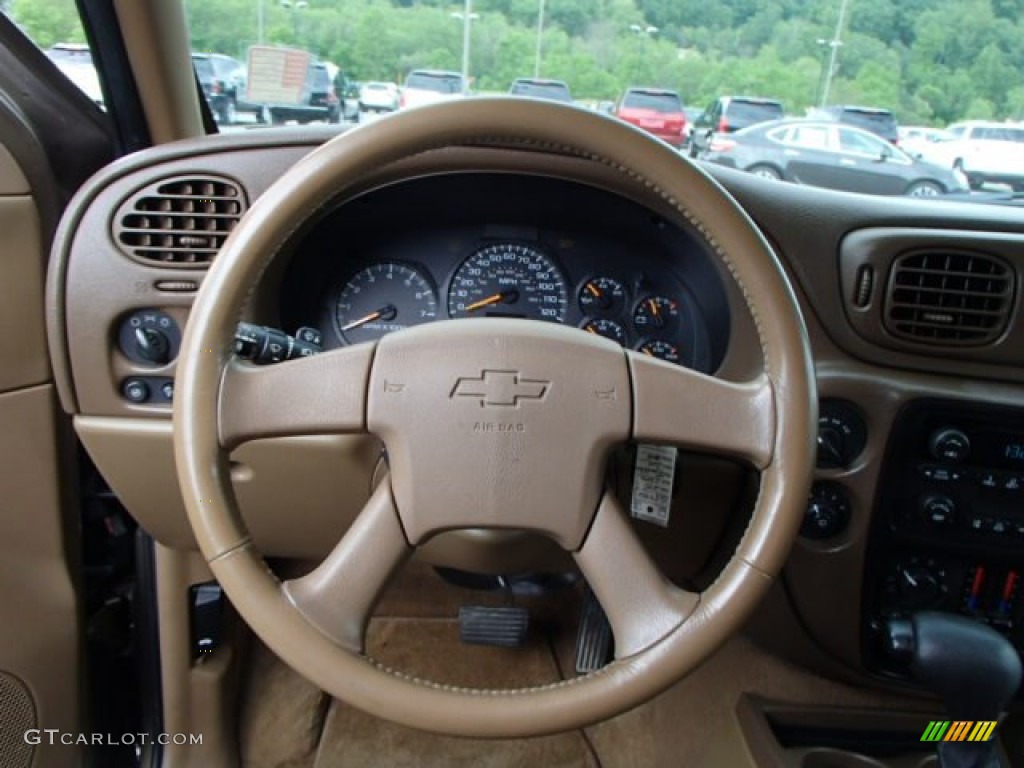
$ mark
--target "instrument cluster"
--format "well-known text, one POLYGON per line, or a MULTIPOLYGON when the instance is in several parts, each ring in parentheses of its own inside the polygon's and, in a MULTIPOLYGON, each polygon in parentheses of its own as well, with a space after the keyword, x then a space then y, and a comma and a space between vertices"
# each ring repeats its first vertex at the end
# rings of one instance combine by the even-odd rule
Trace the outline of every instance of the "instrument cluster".
POLYGON ((308 236, 284 281, 281 299, 284 325, 317 327, 323 334, 325 347, 358 344, 422 323, 480 317, 520 318, 567 325, 614 340, 625 348, 704 372, 713 372, 722 359, 729 332, 728 305, 711 257, 690 233, 672 226, 635 203, 592 188, 544 178, 492 177, 484 196, 479 188, 480 178, 450 177, 421 180, 374 192, 339 209, 308 236))
POLYGON ((334 328, 343 344, 353 344, 377 339, 391 332, 436 320, 475 317, 509 317, 578 325, 582 331, 600 335, 651 356, 690 367, 698 365, 694 318, 682 285, 655 285, 644 279, 591 274, 575 282, 556 261, 537 245, 507 241, 483 244, 466 257, 450 276, 437 277, 424 264, 393 260, 375 260, 348 277, 338 291, 334 309, 334 328), (446 286, 442 294, 436 286, 446 286))

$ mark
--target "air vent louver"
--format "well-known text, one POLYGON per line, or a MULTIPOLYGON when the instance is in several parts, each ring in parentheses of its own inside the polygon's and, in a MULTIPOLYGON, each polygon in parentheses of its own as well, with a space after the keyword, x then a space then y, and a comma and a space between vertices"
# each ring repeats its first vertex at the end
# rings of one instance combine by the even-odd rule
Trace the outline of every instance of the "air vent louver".
POLYGON ((203 266, 211 262, 246 209, 246 201, 240 186, 234 182, 214 177, 180 177, 163 181, 139 191, 121 206, 115 219, 115 239, 129 255, 148 262, 189 267, 203 266))
POLYGON ((1001 260, 986 255, 952 252, 917 252, 903 255, 894 260, 885 307, 885 321, 888 331, 900 337, 932 345, 978 346, 994 342, 1005 330, 1012 305, 1015 277, 1013 270, 1001 260))

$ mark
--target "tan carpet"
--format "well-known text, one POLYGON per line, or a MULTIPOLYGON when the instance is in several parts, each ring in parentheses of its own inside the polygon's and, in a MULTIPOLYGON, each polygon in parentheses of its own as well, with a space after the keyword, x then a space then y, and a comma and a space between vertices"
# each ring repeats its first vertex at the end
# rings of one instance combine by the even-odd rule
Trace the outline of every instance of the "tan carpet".
MULTIPOLYGON (((329 701, 258 645, 253 655, 240 732, 244 768, 461 768, 470 766, 488 768, 675 768, 681 766, 719 768, 748 765, 733 715, 741 692, 749 692, 782 702, 859 707, 909 707, 921 704, 825 680, 768 654, 743 637, 737 637, 690 676, 654 700, 622 716, 580 732, 538 739, 494 742, 439 737, 387 723, 337 701, 329 701)), ((458 640, 457 610, 465 602, 500 604, 505 598, 451 587, 426 568, 414 565, 403 573, 380 605, 367 637, 370 654, 390 665, 428 679, 473 687, 515 687, 553 681, 571 664, 575 627, 565 618, 577 615, 567 605, 579 596, 573 591, 536 612, 536 626, 527 649, 516 650, 463 646, 458 640), (558 662, 545 635, 554 636, 558 662)))
MULTIPOLYGON (((578 732, 531 740, 487 741, 441 737, 391 724, 363 713, 336 700, 331 706, 317 758, 316 768, 363 768, 370 766, 433 768, 512 768, 516 767, 597 768, 582 735, 578 732)), ((535 638, 525 649, 503 649, 461 645, 456 621, 436 619, 377 619, 372 625, 367 648, 376 659, 424 678, 469 687, 520 687, 558 680, 558 670, 542 638, 535 638)))

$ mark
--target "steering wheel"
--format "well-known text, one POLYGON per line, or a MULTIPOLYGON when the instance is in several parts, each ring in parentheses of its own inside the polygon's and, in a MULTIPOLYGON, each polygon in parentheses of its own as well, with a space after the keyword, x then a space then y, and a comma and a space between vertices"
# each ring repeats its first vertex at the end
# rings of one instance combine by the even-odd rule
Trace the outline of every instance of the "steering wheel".
POLYGON ((221 250, 194 303, 181 349, 174 408, 174 440, 180 486, 199 547, 239 614, 272 651, 324 691, 382 718, 438 733, 480 737, 518 737, 560 732, 616 715, 652 697, 688 673, 739 628, 778 573, 799 528, 813 465, 816 403, 811 357, 798 305, 780 265, 754 225, 720 186, 667 146, 620 122, 572 107, 524 100, 479 98, 454 101, 405 112, 350 131, 326 143, 292 167, 256 201, 221 250), (482 143, 583 156, 641 182, 668 203, 723 261, 742 291, 760 338, 764 364, 754 379, 736 384, 624 350, 613 342, 548 322, 492 319, 444 321, 396 332, 379 340, 273 366, 257 367, 232 357, 232 339, 243 308, 265 268, 305 221, 386 164, 432 149, 482 143), (571 553, 608 616, 614 633, 615 660, 595 673, 546 686, 509 690, 466 689, 424 681, 388 668, 364 654, 364 634, 374 603, 393 572, 435 533, 460 528, 521 528, 545 534, 571 553), (386 444, 390 473, 333 551, 308 575, 281 583, 253 546, 237 507, 228 471, 228 451, 247 439, 287 435, 369 432, 386 444), (648 557, 603 478, 611 447, 630 440, 675 445, 742 458, 761 472, 760 492, 747 530, 717 580, 699 595, 672 586, 648 557))

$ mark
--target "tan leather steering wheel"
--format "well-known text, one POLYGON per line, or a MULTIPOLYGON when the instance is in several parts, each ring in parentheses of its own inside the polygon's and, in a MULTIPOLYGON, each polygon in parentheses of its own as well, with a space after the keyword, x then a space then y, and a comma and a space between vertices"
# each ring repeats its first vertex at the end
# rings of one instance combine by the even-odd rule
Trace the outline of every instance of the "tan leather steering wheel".
POLYGON ((620 122, 566 106, 512 99, 466 99, 403 112, 339 136, 297 163, 256 202, 224 245, 194 304, 181 350, 174 410, 175 451, 181 488, 198 544, 234 606, 271 650, 323 690, 377 716, 434 732, 481 737, 518 737, 563 731, 618 714, 653 696, 689 672, 741 626, 782 565, 801 521, 813 462, 816 404, 811 358, 798 306, 778 261, 749 219, 717 184, 667 146, 620 122), (645 357, 578 330, 527 320, 459 320, 419 326, 369 343, 263 368, 232 358, 232 337, 244 306, 265 268, 301 224, 388 163, 437 147, 493 143, 586 156, 641 181, 678 211, 679 218, 698 230, 738 282, 760 334, 764 371, 748 383, 731 383, 645 357), (548 686, 504 691, 462 689, 410 678, 362 654, 367 617, 390 575, 416 547, 441 530, 490 527, 528 529, 546 534, 571 553, 607 613, 614 631, 616 659, 598 673, 548 686), (234 497, 227 465, 228 450, 248 439, 271 436, 370 431, 387 446, 391 473, 333 551, 310 575, 281 583, 251 543, 234 497), (630 440, 668 443, 743 458, 762 472, 761 489, 749 528, 719 578, 700 595, 670 585, 642 549, 613 495, 603 490, 605 463, 611 446, 630 440))

